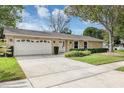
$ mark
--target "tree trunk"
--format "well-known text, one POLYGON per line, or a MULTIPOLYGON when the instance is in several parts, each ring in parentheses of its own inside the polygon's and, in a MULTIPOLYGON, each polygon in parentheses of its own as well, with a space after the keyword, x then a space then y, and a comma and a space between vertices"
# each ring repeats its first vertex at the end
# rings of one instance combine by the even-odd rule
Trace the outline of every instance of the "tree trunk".
POLYGON ((113 52, 114 40, 113 34, 112 31, 109 31, 109 52, 113 52))

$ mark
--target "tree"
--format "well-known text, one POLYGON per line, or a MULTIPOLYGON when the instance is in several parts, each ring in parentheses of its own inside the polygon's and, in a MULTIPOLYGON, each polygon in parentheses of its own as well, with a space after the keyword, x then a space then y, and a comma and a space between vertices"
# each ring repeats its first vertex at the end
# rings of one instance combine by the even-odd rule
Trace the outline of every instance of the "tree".
POLYGON ((116 28, 115 32, 114 33, 116 37, 116 38, 120 39, 124 39, 124 13, 122 16, 121 14, 117 23, 118 25, 116 28))
POLYGON ((54 32, 66 33, 70 33, 69 27, 68 26, 70 21, 70 17, 69 17, 63 13, 65 12, 61 10, 56 10, 56 12, 50 15, 50 29, 54 32))
POLYGON ((89 36, 101 39, 103 39, 103 35, 102 37, 103 30, 95 28, 96 27, 88 27, 84 30, 83 35, 85 36, 89 36))
POLYGON ((113 5, 104 6, 106 5, 100 6, 96 5, 98 6, 91 5, 93 6, 85 6, 81 5, 77 6, 76 5, 74 6, 67 6, 65 9, 65 13, 68 13, 66 14, 80 17, 81 20, 85 21, 89 21, 99 23, 104 26, 104 27, 109 34, 109 51, 112 52, 113 52, 114 40, 114 33, 116 28, 118 24, 117 24, 119 20, 119 17, 124 14, 124 6, 118 6, 120 5, 113 6, 115 5, 111 6, 113 5))
POLYGON ((21 21, 21 17, 20 13, 22 12, 23 8, 23 6, 19 5, 13 5, 15 6, 9 5, 1 5, 0 8, 0 34, 4 33, 2 32, 4 27, 8 26, 11 27, 16 27, 16 23, 19 21, 21 21))
POLYGON ((72 33, 71 29, 70 29, 67 27, 63 29, 62 32, 59 33, 71 34, 72 33))

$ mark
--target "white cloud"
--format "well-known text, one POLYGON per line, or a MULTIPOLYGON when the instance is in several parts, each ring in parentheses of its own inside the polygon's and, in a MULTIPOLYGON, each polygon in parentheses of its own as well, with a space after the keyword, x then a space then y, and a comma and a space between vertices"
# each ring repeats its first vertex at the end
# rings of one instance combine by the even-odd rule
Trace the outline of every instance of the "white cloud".
POLYGON ((53 10, 52 14, 54 17, 55 19, 58 15, 58 14, 62 16, 60 17, 63 17, 66 21, 68 18, 68 17, 64 12, 63 10, 58 9, 54 9, 54 12, 53 10))
POLYGON ((20 14, 22 17, 22 22, 17 23, 17 26, 16 27, 21 29, 25 29, 34 30, 44 31, 48 30, 48 26, 46 25, 45 25, 43 20, 38 18, 39 17, 35 17, 28 12, 24 10, 24 12, 23 10, 21 14, 20 14))
POLYGON ((38 31, 43 30, 41 27, 34 23, 29 23, 21 22, 23 23, 18 23, 17 26, 18 28, 23 29, 36 30, 40 30, 38 31))
POLYGON ((22 17, 24 18, 25 17, 30 17, 32 15, 28 12, 26 12, 25 9, 22 13, 22 17))
MULTIPOLYGON (((17 27, 21 29, 37 30, 42 31, 50 31, 48 19, 45 18, 49 18, 50 14, 50 11, 45 7, 47 6, 35 6, 35 7, 37 10, 38 16, 36 17, 32 15, 28 12, 24 10, 21 15, 22 17, 22 22, 18 23, 17 22, 17 27)), ((65 15, 63 10, 55 9, 54 9, 51 14, 55 17, 53 18, 56 18, 59 12, 64 19, 64 22, 66 20, 67 16, 65 15)))
POLYGON ((50 16, 50 11, 44 6, 35 6, 37 10, 38 15, 42 18, 48 18, 46 17, 50 16))

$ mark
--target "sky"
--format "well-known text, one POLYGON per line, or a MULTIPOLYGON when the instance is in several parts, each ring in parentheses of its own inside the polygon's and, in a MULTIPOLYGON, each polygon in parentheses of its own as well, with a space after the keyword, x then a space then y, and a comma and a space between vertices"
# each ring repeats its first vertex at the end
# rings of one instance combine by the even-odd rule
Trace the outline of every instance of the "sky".
MULTIPOLYGON (((59 11, 61 11, 61 14, 65 16, 65 19, 67 15, 64 12, 64 7, 66 6, 62 5, 54 5, 38 6, 32 6, 34 5, 30 6, 28 5, 26 6, 25 6, 23 11, 21 15, 22 17, 22 22, 17 23, 17 27, 23 29, 35 30, 42 31, 50 31, 49 28, 49 23, 48 19, 50 15, 51 14, 55 16, 58 12, 59 11)), ((77 17, 72 16, 69 24, 69 28, 72 30, 72 34, 81 35, 86 28, 89 27, 94 27, 102 29, 103 27, 103 26, 97 23, 93 23, 82 21, 77 17)))

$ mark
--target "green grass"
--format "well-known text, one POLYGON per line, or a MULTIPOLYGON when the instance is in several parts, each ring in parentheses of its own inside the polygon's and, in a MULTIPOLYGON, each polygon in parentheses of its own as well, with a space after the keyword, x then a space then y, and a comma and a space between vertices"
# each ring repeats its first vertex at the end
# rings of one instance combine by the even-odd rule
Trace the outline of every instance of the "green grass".
POLYGON ((124 72, 124 67, 120 67, 115 70, 120 71, 124 72))
POLYGON ((124 50, 115 50, 114 52, 118 53, 122 55, 124 55, 124 50))
POLYGON ((95 65, 99 65, 104 64, 115 62, 124 60, 124 56, 112 56, 108 55, 110 56, 106 55, 108 56, 104 55, 100 54, 101 53, 95 53, 97 54, 92 54, 88 56, 80 57, 71 57, 71 59, 79 61, 84 62, 95 65))
POLYGON ((22 79, 26 78, 25 75, 17 62, 18 61, 14 58, 9 58, 3 57, 1 58, 0 59, 0 82, 14 80, 22 79))

